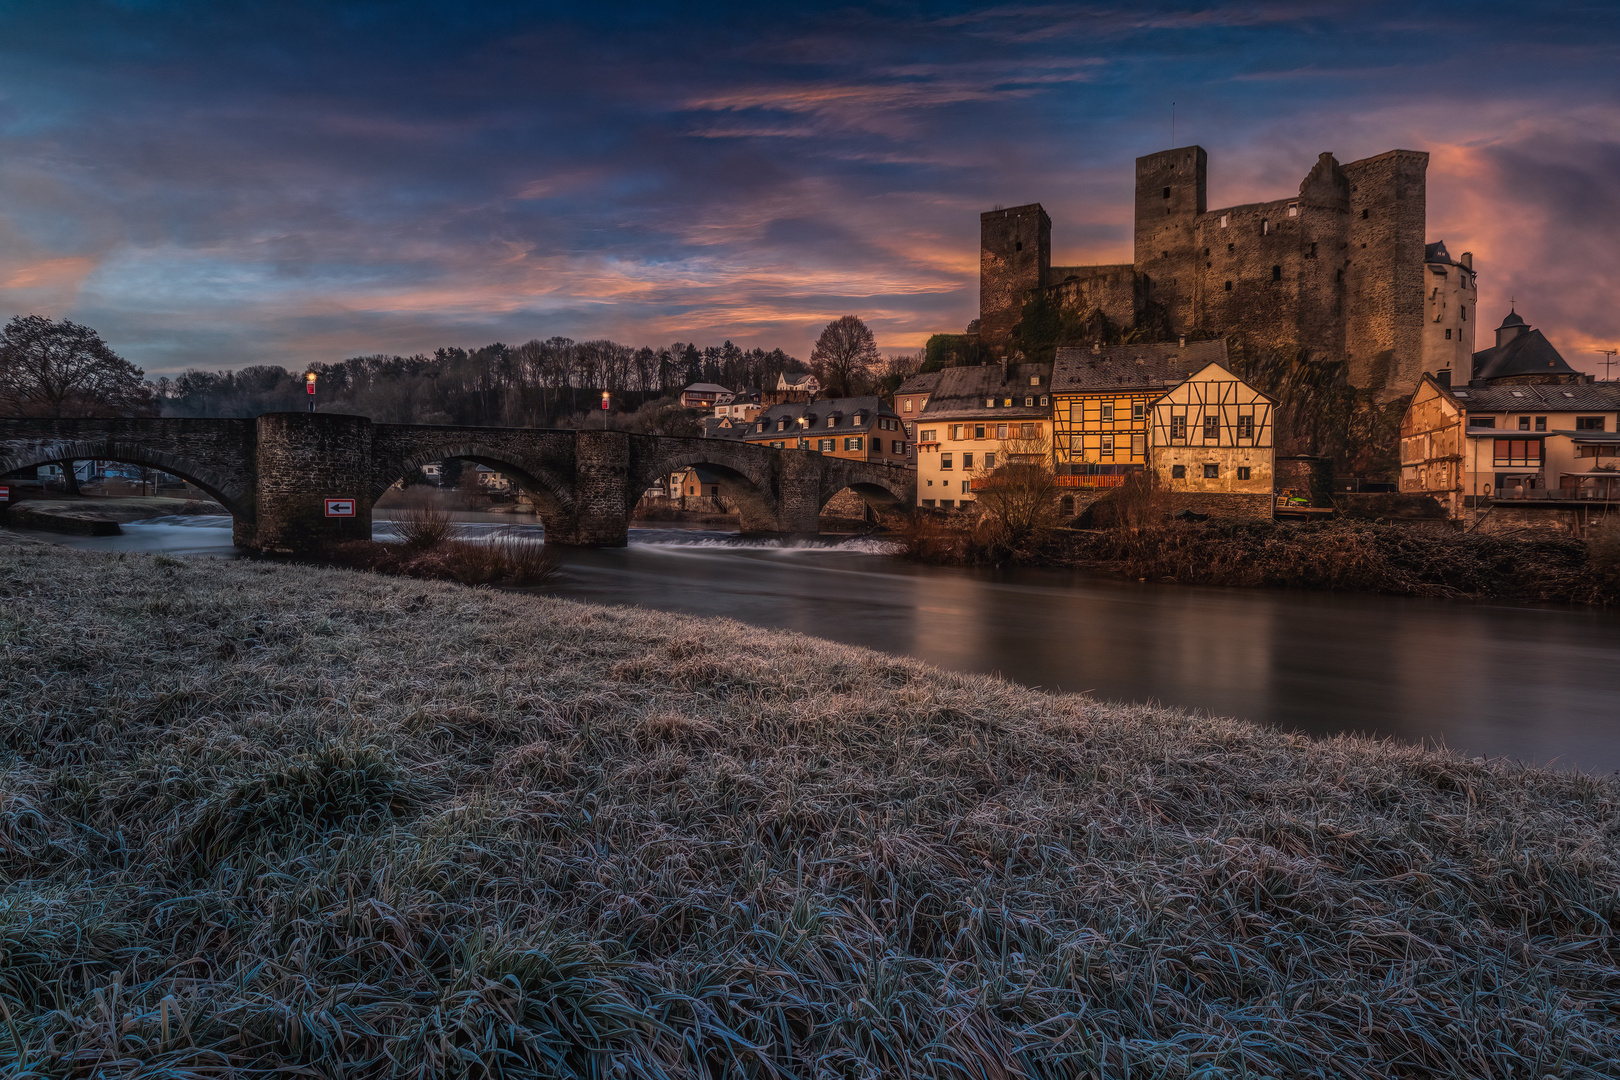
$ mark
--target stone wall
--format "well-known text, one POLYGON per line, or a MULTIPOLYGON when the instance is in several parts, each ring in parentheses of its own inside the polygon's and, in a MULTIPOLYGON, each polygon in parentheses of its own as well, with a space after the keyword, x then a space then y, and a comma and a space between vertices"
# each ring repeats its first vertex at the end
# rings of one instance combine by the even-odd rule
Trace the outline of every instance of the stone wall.
POLYGON ((1208 158, 1204 148, 1192 145, 1141 157, 1136 160, 1134 251, 1136 269, 1148 279, 1147 299, 1164 307, 1174 331, 1182 332, 1196 323, 1196 300, 1200 261, 1196 222, 1206 209, 1208 158))
POLYGON ((1422 373, 1422 332, 1426 237, 1426 153, 1396 150, 1344 166, 1350 183, 1346 285, 1345 353, 1352 385, 1375 390, 1382 402, 1411 393, 1422 373))
POLYGON ((237 524, 237 544, 267 551, 293 552, 349 540, 371 539, 371 475, 372 425, 368 418, 335 414, 290 412, 264 414, 257 418, 256 472, 257 516, 251 531, 237 524), (327 517, 326 499, 353 500, 353 517, 327 517))
POLYGON ((997 352, 1004 350, 1021 316, 1023 306, 1031 291, 1047 285, 1050 265, 1050 219, 1039 203, 981 213, 981 250, 980 341, 997 352))
POLYGON ((1273 520, 1274 502, 1271 493, 1254 494, 1202 492, 1164 492, 1160 497, 1166 513, 1171 516, 1187 510, 1206 515, 1212 520, 1236 522, 1240 521, 1273 520))

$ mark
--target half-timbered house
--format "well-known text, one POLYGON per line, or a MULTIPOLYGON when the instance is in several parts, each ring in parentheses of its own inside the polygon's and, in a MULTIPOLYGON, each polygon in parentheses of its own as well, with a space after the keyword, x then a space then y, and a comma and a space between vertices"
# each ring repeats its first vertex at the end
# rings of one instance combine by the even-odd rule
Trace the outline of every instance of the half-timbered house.
POLYGON ((1271 518, 1274 508, 1274 400, 1250 386, 1219 362, 1207 364, 1153 403, 1151 453, 1157 487, 1166 494, 1171 512, 1186 510, 1218 517, 1271 518))

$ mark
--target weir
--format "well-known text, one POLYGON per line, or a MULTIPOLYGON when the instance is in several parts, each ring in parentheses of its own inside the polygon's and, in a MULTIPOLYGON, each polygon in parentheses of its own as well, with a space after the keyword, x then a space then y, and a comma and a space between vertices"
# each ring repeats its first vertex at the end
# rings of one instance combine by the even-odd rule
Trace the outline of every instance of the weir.
POLYGON ((133 418, 105 419, 0 419, 0 475, 49 463, 96 459, 148 466, 181 477, 211 495, 232 515, 236 545, 261 551, 299 553, 371 535, 371 507, 396 481, 429 462, 462 458, 511 474, 533 499, 549 543, 600 547, 625 545, 630 517, 643 492, 679 468, 703 464, 719 477, 721 492, 739 506, 745 531, 793 536, 815 535, 822 506, 846 487, 879 508, 915 506, 914 471, 830 457, 808 450, 778 449, 732 441, 585 430, 380 424, 365 417, 322 413, 282 412, 246 419, 133 418))

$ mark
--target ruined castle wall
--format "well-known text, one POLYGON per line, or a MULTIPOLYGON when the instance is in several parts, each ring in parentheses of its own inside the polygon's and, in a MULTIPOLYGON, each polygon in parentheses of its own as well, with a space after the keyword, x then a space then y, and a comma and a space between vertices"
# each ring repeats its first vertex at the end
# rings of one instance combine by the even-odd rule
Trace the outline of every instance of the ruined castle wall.
POLYGON ((1343 166, 1350 183, 1346 262, 1346 331, 1345 354, 1352 384, 1374 390, 1380 400, 1392 400, 1412 391, 1422 374, 1424 299, 1427 153, 1397 150, 1343 166))
POLYGON ((1140 280, 1131 264, 1055 267, 1049 273, 1048 295, 1063 309, 1079 312, 1083 315, 1099 310, 1117 326, 1128 328, 1135 324, 1141 305, 1140 280))
POLYGON ((1241 333, 1258 345, 1277 345, 1297 340, 1299 334, 1302 280, 1306 270, 1302 238, 1301 208, 1297 198, 1221 209, 1199 217, 1197 230, 1200 257, 1197 325, 1229 334, 1241 333))
POLYGON ((1136 159, 1134 255, 1136 268, 1145 278, 1145 299, 1164 306, 1173 332, 1183 332, 1196 326, 1196 294, 1202 261, 1197 233, 1197 219, 1206 211, 1207 154, 1201 146, 1173 149, 1136 159))
POLYGON ((1031 291, 1047 285, 1050 265, 1050 219, 1038 203, 981 213, 981 257, 980 340, 994 351, 1004 350, 1021 316, 1023 306, 1031 291))

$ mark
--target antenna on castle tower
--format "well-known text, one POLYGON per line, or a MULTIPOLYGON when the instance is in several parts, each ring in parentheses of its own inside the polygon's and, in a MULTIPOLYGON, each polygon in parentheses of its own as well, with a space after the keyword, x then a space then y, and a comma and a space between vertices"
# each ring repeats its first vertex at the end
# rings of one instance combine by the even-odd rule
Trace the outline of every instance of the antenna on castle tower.
POLYGON ((1617 349, 1610 349, 1606 350, 1595 350, 1593 351, 1605 356, 1605 381, 1609 381, 1611 377, 1611 367, 1617 354, 1617 349))
POLYGON ((1173 100, 1172 105, 1172 128, 1171 133, 1170 148, 1174 149, 1176 145, 1175 134, 1175 108, 1176 104, 1173 100))

